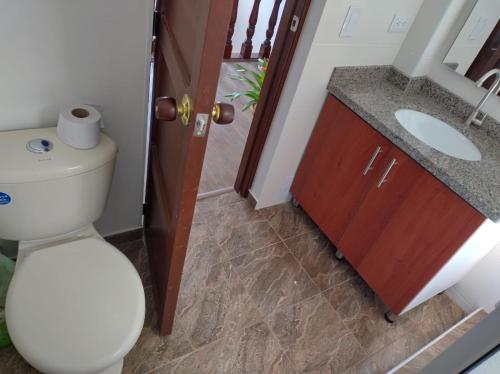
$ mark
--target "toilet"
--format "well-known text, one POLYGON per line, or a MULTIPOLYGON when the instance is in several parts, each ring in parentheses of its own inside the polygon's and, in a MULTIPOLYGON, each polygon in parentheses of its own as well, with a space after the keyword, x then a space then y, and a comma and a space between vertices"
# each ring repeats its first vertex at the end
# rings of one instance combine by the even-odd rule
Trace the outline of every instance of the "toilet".
POLYGON ((117 249, 103 239, 92 225, 102 214, 110 188, 117 151, 115 143, 103 133, 98 147, 87 150, 80 150, 67 146, 58 139, 55 128, 41 128, 0 133, 0 239, 19 240, 19 251, 14 274, 8 290, 5 311, 8 330, 12 341, 18 352, 35 368, 44 373, 84 374, 89 373, 121 374, 124 356, 132 349, 142 330, 145 314, 144 290, 139 275, 130 261, 117 249))

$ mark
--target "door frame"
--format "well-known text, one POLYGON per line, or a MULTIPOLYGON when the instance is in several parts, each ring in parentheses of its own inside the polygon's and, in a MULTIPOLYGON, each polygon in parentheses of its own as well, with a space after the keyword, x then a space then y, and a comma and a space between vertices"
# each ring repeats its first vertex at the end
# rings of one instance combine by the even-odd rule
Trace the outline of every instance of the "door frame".
POLYGON ((254 180, 258 165, 271 127, 290 68, 310 5, 311 0, 286 0, 285 5, 269 61, 266 76, 251 125, 235 183, 234 188, 241 196, 247 197, 251 186, 254 180), (295 31, 291 31, 292 22, 296 23, 295 31))

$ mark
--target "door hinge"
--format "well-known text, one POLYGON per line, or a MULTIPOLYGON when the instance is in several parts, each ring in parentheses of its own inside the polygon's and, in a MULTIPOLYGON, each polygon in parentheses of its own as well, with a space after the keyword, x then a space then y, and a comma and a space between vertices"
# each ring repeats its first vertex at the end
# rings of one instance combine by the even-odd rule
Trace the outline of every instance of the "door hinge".
POLYGON ((300 19, 297 15, 294 15, 292 19, 290 29, 292 32, 296 32, 297 31, 300 19))
POLYGON ((161 20, 161 13, 157 10, 156 9, 153 13, 153 28, 152 33, 153 37, 158 37, 159 33, 160 24, 161 20))

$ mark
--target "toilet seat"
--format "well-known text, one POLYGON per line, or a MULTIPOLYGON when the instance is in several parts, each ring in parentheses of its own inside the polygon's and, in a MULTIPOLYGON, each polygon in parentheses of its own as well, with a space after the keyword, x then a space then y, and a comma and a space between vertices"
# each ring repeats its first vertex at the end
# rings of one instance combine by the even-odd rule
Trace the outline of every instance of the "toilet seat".
POLYGON ((16 271, 9 287, 6 303, 6 317, 8 329, 12 340, 19 353, 31 364, 40 371, 47 373, 93 373, 102 371, 124 357, 134 345, 140 334, 144 322, 145 308, 144 290, 139 275, 128 259, 118 250, 104 241, 94 238, 86 238, 35 251, 26 257, 20 267, 16 271))

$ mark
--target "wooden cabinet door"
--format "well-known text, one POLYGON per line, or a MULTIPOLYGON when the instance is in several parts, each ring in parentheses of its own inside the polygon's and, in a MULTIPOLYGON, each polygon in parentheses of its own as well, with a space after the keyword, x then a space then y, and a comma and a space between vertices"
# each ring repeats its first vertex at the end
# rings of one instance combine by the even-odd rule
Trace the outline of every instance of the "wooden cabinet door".
POLYGON ((392 312, 399 314, 404 308, 445 264, 457 250, 485 219, 482 215, 394 145, 385 161, 384 170, 368 192, 339 243, 339 247, 349 261, 392 312), (383 184, 381 179, 392 164, 383 184))
POLYGON ((361 201, 375 179, 373 178, 379 170, 390 147, 389 141, 369 126, 359 117, 333 96, 329 95, 326 100, 315 127, 291 188, 292 195, 309 215, 329 238, 333 243, 337 244, 361 201))

